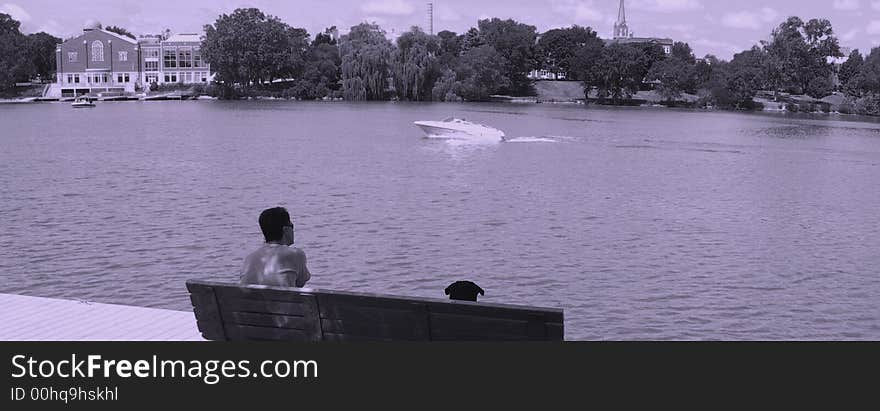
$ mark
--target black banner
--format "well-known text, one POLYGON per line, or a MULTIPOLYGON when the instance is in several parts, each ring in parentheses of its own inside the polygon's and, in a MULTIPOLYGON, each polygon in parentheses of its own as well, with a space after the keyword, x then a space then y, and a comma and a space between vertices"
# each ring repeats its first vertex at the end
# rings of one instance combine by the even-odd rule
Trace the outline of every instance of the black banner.
POLYGON ((876 386, 880 345, 868 343, 500 343, 277 344, 273 343, 1 342, 3 385, 2 410, 57 409, 124 409, 128 407, 215 408, 224 409, 269 404, 323 407, 329 410, 351 405, 400 406, 418 409, 432 405, 457 408, 467 405, 545 407, 612 396, 619 405, 646 398, 660 401, 692 397, 694 393, 741 396, 779 395, 788 392, 783 387, 792 386, 801 399, 827 392, 833 386, 843 386, 853 394, 876 386))

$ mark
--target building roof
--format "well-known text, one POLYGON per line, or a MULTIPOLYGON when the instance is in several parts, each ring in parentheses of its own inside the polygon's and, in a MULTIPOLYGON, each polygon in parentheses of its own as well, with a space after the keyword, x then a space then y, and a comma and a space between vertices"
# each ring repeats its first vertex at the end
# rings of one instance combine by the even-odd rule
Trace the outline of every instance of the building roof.
POLYGON ((624 44, 639 43, 654 43, 664 45, 671 45, 675 42, 671 39, 667 38, 641 37, 628 37, 624 38, 603 39, 607 45, 618 43, 624 44))
POLYGON ((117 38, 132 44, 137 44, 137 41, 126 36, 120 35, 116 33, 112 32, 102 29, 97 29, 97 31, 99 31, 117 38))
POLYGON ((199 34, 189 33, 183 33, 179 34, 175 34, 170 36, 165 42, 201 42, 201 37, 199 34))

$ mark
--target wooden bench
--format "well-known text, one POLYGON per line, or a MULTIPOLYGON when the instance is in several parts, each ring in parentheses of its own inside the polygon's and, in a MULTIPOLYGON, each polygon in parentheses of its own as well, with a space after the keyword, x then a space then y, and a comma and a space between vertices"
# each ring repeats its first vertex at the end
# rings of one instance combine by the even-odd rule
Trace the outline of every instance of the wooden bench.
POLYGON ((497 341, 512 340, 530 341, 564 340, 563 311, 558 309, 420 298, 299 288, 272 287, 189 280, 187 284, 199 330, 205 339, 228 341, 251 340, 300 341, 421 341, 482 340, 497 341))

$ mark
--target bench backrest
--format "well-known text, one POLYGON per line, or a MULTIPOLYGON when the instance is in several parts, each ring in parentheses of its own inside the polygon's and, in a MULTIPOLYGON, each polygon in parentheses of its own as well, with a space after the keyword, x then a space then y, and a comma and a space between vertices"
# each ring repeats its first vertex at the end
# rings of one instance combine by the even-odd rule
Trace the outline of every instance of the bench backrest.
POLYGON ((204 338, 211 340, 347 341, 505 340, 563 340, 563 310, 533 307, 453 301, 437 299, 280 287, 254 286, 190 280, 187 284, 198 326, 204 338))

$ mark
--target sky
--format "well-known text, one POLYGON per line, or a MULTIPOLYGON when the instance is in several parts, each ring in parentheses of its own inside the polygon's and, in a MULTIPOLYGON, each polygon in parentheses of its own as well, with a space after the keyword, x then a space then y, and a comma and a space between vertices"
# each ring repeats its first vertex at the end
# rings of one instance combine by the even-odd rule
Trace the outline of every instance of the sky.
MULTIPOLYGON (((167 28, 176 33, 200 32, 204 24, 213 23, 220 14, 227 14, 240 7, 256 7, 281 19, 292 26, 305 28, 313 35, 334 24, 343 34, 353 25, 366 21, 379 23, 392 36, 416 25, 427 29, 427 0, 104 0, 0 0, 0 12, 9 14, 21 22, 24 33, 44 31, 62 38, 78 35, 89 20, 123 27, 136 34, 158 33, 167 28)), ((725 59, 769 37, 773 28, 789 16, 796 15, 805 20, 818 17, 830 19, 842 46, 859 49, 864 53, 880 45, 880 0, 745 0, 729 1, 707 0, 627 0, 627 23, 636 36, 666 37, 689 43, 699 57, 710 53, 725 59)), ((618 9, 618 0, 434 0, 434 31, 451 30, 460 33, 476 25, 478 20, 491 17, 510 18, 533 25, 541 32, 554 28, 576 25, 592 27, 602 37, 610 37, 618 9)))

